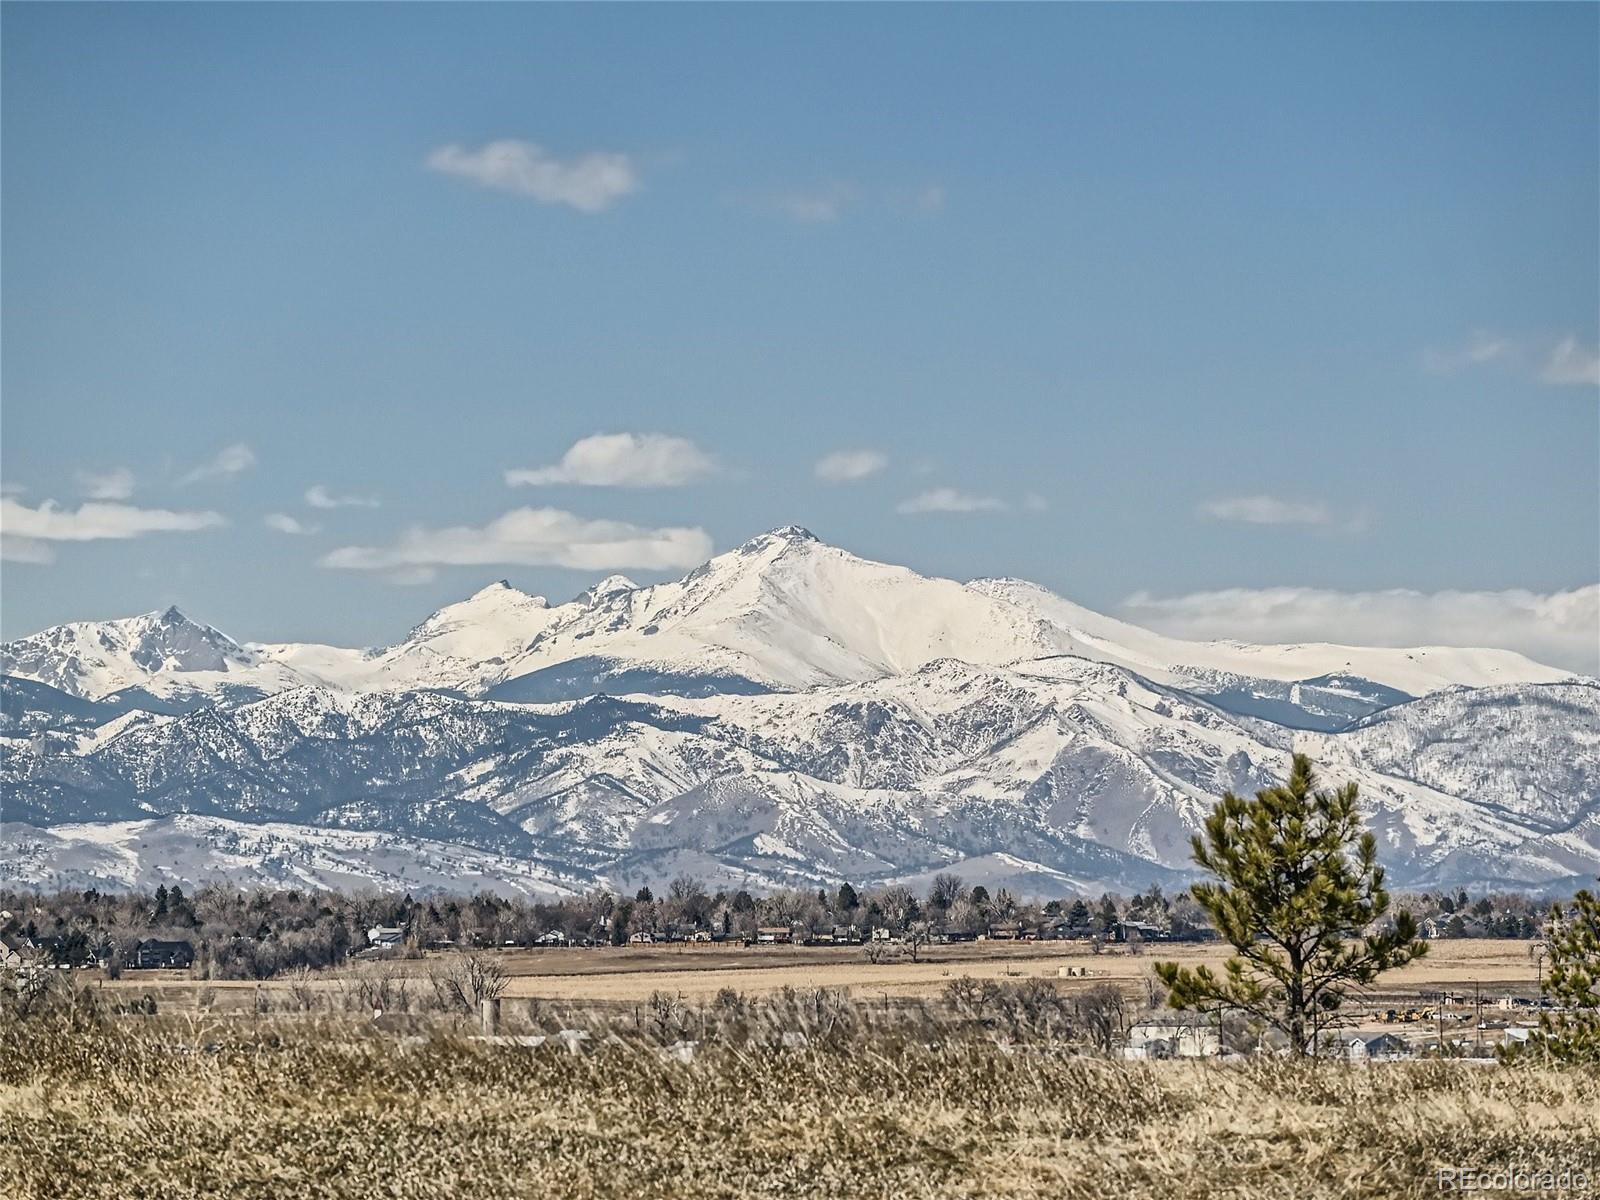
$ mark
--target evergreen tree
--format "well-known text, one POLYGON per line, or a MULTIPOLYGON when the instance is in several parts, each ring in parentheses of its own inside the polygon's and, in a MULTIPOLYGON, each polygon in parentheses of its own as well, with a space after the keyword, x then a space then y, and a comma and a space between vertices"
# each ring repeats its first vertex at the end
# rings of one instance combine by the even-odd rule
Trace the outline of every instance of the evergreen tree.
POLYGON ((1600 1064, 1600 897, 1584 889, 1576 894, 1570 912, 1553 909, 1546 937, 1550 965, 1543 992, 1559 1006, 1558 1011, 1541 1013, 1539 1047, 1560 1062, 1600 1064))
POLYGON ((1355 784, 1335 790, 1317 790, 1311 759, 1296 753, 1287 784, 1259 791, 1252 802, 1227 792, 1192 843, 1195 861, 1222 881, 1196 884, 1191 893, 1236 952, 1220 975, 1203 965, 1193 969, 1169 962, 1155 964, 1173 1008, 1242 1011, 1280 1030, 1299 1054, 1313 1053, 1318 1032, 1334 1019, 1348 987, 1369 985, 1380 972, 1406 963, 1426 952, 1410 913, 1400 912, 1386 931, 1368 932, 1390 907, 1372 833, 1361 831, 1355 784))
POLYGON ((613 913, 610 928, 610 941, 613 946, 620 946, 627 944, 629 936, 629 927, 634 907, 632 903, 624 901, 617 906, 613 913))

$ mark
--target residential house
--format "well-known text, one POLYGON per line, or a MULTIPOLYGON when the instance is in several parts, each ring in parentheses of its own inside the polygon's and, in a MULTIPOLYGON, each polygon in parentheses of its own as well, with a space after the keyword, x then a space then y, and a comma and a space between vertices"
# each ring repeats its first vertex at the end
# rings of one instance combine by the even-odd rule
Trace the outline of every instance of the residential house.
POLYGON ((1145 922, 1127 920, 1115 922, 1112 926, 1110 933, 1112 941, 1120 943, 1166 940, 1168 934, 1159 927, 1145 922))
POLYGON ((186 969, 193 965, 195 954, 193 944, 186 940, 147 939, 135 944, 130 966, 137 969, 186 969))
POLYGON ((1215 1025, 1177 1019, 1143 1021, 1130 1027, 1124 1051, 1124 1058, 1137 1059, 1213 1057, 1221 1053, 1220 1031, 1215 1025))
POLYGON ((793 932, 790 926, 763 926, 757 928, 755 941, 759 944, 790 944, 793 939, 793 932))
POLYGON ((15 935, 0 935, 0 968, 19 969, 33 964, 38 956, 38 950, 31 939, 20 933, 15 935))
POLYGON ((1404 1039, 1392 1034, 1381 1034, 1365 1040, 1364 1047, 1364 1058, 1373 1061, 1394 1061, 1412 1057, 1411 1044, 1404 1039))
POLYGON ((369 947, 381 949, 399 949, 404 947, 406 931, 403 927, 372 926, 367 932, 369 947))

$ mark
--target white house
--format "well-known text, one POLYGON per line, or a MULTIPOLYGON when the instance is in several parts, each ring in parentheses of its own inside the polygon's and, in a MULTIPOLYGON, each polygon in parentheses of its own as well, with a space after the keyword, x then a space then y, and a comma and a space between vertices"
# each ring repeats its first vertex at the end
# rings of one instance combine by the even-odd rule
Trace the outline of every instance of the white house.
POLYGON ((1214 1024, 1203 1024, 1178 1020, 1157 1020, 1143 1022, 1130 1027, 1123 1057, 1130 1059, 1196 1058, 1217 1056, 1221 1051, 1220 1032, 1214 1024))

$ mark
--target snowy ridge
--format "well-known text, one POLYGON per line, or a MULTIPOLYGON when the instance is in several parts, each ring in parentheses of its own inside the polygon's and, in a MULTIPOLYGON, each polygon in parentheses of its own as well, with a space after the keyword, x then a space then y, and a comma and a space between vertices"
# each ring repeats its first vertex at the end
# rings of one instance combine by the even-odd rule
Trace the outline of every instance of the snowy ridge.
POLYGON ((4 760, 9 819, 37 827, 195 815, 349 831, 376 830, 615 881, 661 881, 690 861, 702 875, 743 885, 890 880, 1004 855, 1019 879, 1066 877, 1119 889, 1178 879, 1188 866, 1188 841, 1223 791, 1249 792, 1279 779, 1291 748, 1312 749, 1331 778, 1358 782, 1396 881, 1471 878, 1539 888, 1600 868, 1600 798, 1593 762, 1600 684, 1530 685, 1483 698, 1468 767, 1455 734, 1463 691, 1412 703, 1341 734, 1311 734, 1236 715, 1108 664, 1063 656, 1004 669, 939 660, 911 674, 801 693, 514 704, 419 692, 355 696, 307 687, 227 710, 210 709, 124 728, 80 752, 13 747, 4 760), (1556 775, 1541 747, 1583 763, 1556 775), (1539 803, 1540 788, 1561 793, 1561 805, 1539 803), (1484 769, 1504 792, 1484 796, 1484 769))
POLYGON ((512 890, 662 881, 683 870, 743 886, 920 879, 948 866, 1025 888, 1139 889, 1154 880, 1182 884, 1192 835, 1223 791, 1248 792, 1277 781, 1293 748, 1311 751, 1329 779, 1357 781, 1395 881, 1559 888, 1600 868, 1600 686, 1504 651, 1184 643, 1091 612, 1020 580, 958 583, 859 558, 790 526, 756 538, 675 581, 644 588, 616 575, 558 606, 499 582, 431 615, 391 648, 242 644, 173 610, 119 621, 65 625, 0 647, 0 859, 25 880, 95 879, 114 886, 172 871, 186 878, 368 879, 447 888, 450 872, 512 890))
MULTIPOLYGON (((1451 687, 1550 682, 1571 677, 1510 651, 1432 647, 1397 649, 1321 645, 1267 646, 1174 640, 1090 611, 1021 580, 986 580, 965 584, 859 558, 792 525, 757 537, 675 581, 643 588, 615 575, 558 607, 500 581, 428 617, 393 647, 364 651, 313 644, 241 644, 172 610, 131 619, 63 625, 0 647, 0 670, 48 684, 74 696, 97 699, 134 687, 164 696, 245 689, 259 695, 310 684, 354 692, 442 688, 520 698, 515 684, 578 663, 590 677, 628 674, 741 682, 749 686, 706 690, 796 690, 905 674, 941 657, 998 666, 1062 653, 1121 666, 1161 683, 1218 694, 1249 683, 1276 684, 1275 696, 1308 683, 1332 697, 1387 689, 1387 703, 1451 687)), ((578 684, 566 694, 625 690, 578 684)))

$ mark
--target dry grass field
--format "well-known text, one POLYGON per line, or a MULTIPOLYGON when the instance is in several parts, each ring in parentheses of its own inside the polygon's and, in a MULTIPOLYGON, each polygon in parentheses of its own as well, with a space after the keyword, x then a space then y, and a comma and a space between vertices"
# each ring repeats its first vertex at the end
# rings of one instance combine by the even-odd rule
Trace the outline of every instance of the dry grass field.
MULTIPOLYGON (((510 1200, 943 1197, 1085 1200, 1114 1196, 1164 1200, 1438 1196, 1439 1169, 1570 1171, 1600 1181, 1600 1110, 1594 1073, 1429 1062, 1355 1066, 1264 1059, 1241 1063, 1125 1063, 1086 1057, 1049 1043, 1000 1046, 982 1036, 927 1040, 864 1032, 811 1038, 798 1049, 745 1029, 680 1062, 646 1038, 596 1042, 588 1053, 477 1042, 444 1033, 402 1040, 357 1022, 247 1023, 210 1018, 121 1021, 60 1014, 0 1021, 0 1194, 15 1200, 331 1200, 489 1198, 510 1200)), ((1572 1198, 1597 1194, 1588 1186, 1558 1193, 1572 1198)))
MULTIPOLYGON (((1097 955, 1083 942, 987 942, 924 947, 914 963, 906 955, 870 963, 862 947, 805 947, 672 944, 651 947, 515 950, 496 955, 511 977, 506 996, 565 1002, 638 1003, 663 990, 691 1001, 706 1000, 725 988, 759 997, 787 988, 839 988, 861 1001, 918 999, 936 996, 955 976, 1000 980, 1047 978, 1067 992, 1109 982, 1137 997, 1157 959, 1220 963, 1227 955, 1225 946, 1184 944, 1146 947, 1141 955, 1114 946, 1097 955)), ((1380 995, 1399 996, 1480 986, 1486 996, 1535 993, 1536 983, 1527 942, 1510 939, 1459 939, 1433 942, 1425 959, 1382 977, 1380 995)), ((291 986, 286 980, 197 982, 179 972, 130 972, 118 981, 101 980, 97 973, 83 973, 110 994, 151 993, 172 1004, 187 1005, 204 996, 222 1007, 250 1005, 257 994, 280 995, 291 986)), ((431 959, 399 961, 393 969, 422 978, 431 959)), ((336 986, 329 972, 310 983, 314 988, 336 986)))
MULTIPOLYGON (((963 975, 981 979, 1050 978, 1066 989, 1108 982, 1131 986, 1140 984, 1158 959, 1219 964, 1229 955, 1226 946, 1183 944, 1146 947, 1141 955, 1113 946, 1097 956, 1085 943, 987 942, 923 948, 915 963, 905 956, 869 963, 861 947, 737 947, 680 945, 607 951, 541 950, 506 955, 505 965, 514 978, 508 995, 560 999, 641 1000, 660 989, 699 999, 727 988, 764 995, 785 987, 840 987, 859 997, 923 997, 938 994, 952 977, 963 975), (1062 978, 1063 966, 1088 974, 1062 978)), ((1484 989, 1530 991, 1536 984, 1526 942, 1504 939, 1461 939, 1433 943, 1425 959, 1384 977, 1383 991, 1444 990, 1480 983, 1484 989)))

